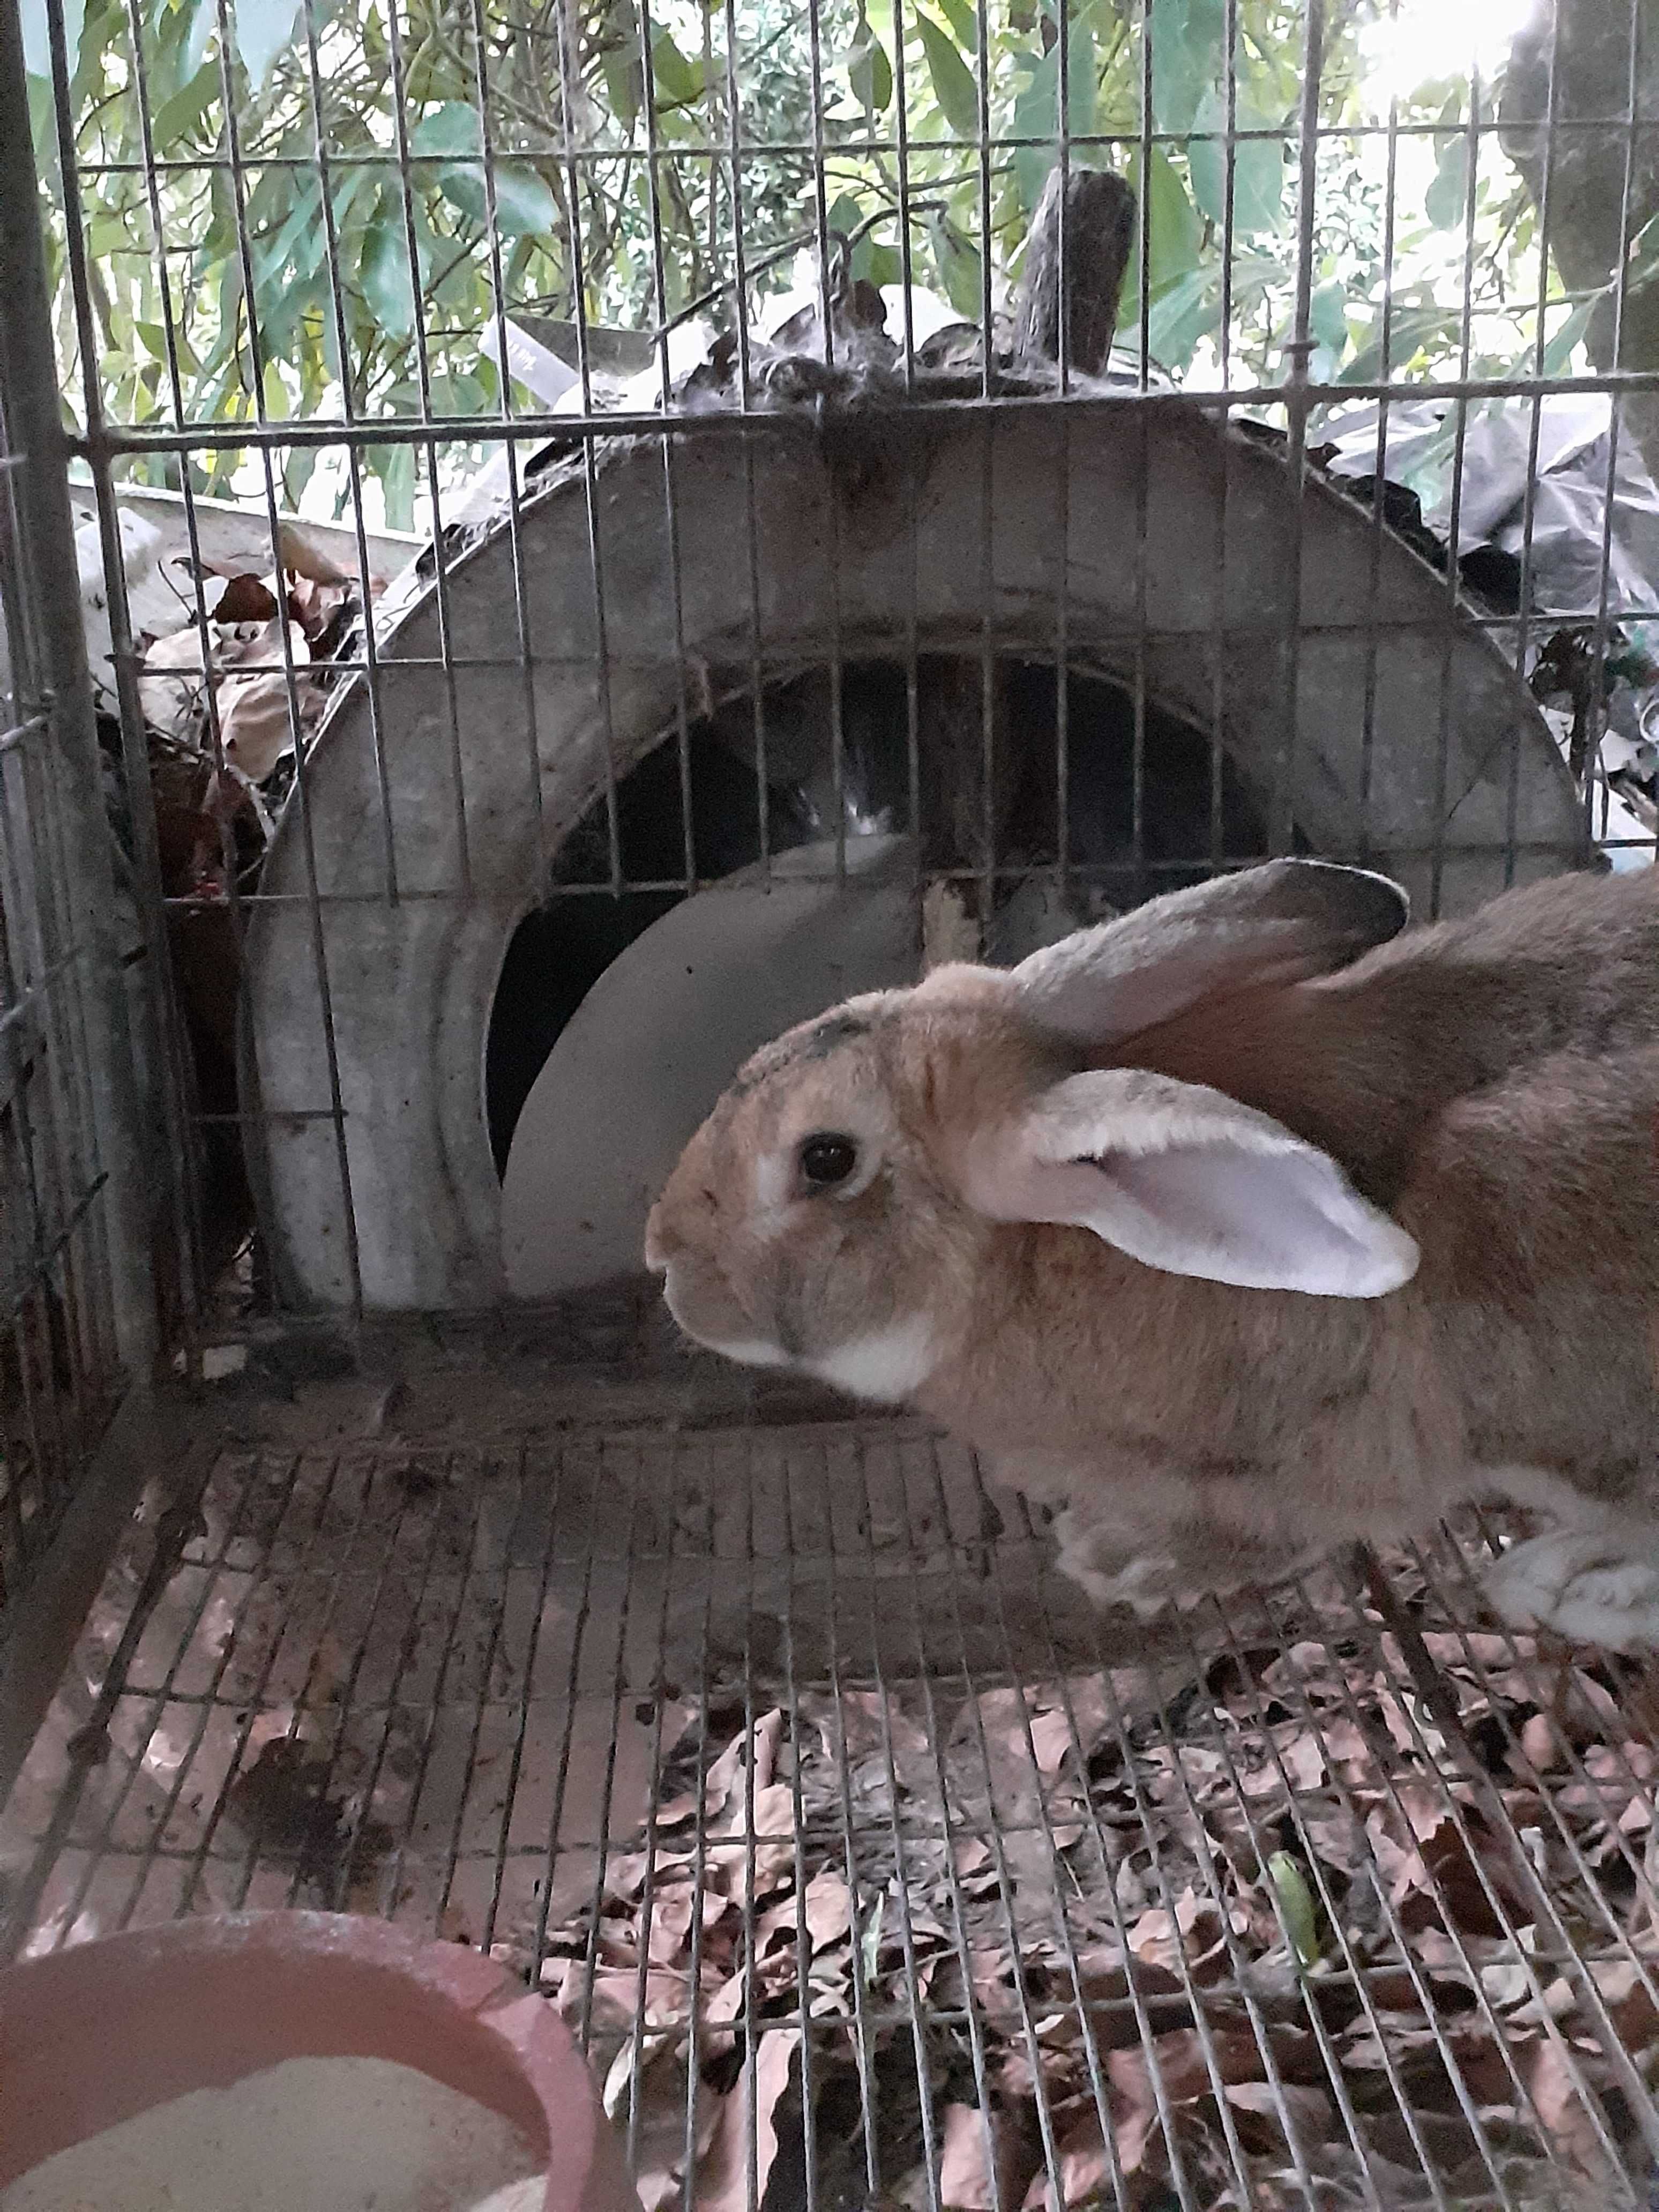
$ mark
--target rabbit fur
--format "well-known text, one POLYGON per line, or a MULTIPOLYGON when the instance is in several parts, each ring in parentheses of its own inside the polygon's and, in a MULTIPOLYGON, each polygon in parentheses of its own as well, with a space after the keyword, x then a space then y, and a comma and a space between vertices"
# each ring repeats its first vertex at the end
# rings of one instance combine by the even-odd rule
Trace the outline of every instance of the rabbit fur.
POLYGON ((1659 1647, 1659 869, 1616 878, 1572 875, 1506 893, 1470 918, 1407 929, 1405 896, 1380 876, 1314 862, 1277 861, 1160 899, 1003 970, 951 964, 910 988, 863 996, 793 1030, 750 1060, 688 1146, 650 1217, 646 1254, 684 1332, 738 1360, 805 1370, 868 1401, 915 1405, 979 1451, 992 1478, 1060 1508, 1060 1565, 1097 1601, 1154 1611, 1174 1599, 1294 1571, 1341 1541, 1422 1532, 1457 1504, 1488 1497, 1547 1509, 1560 1525, 1507 1552, 1486 1582, 1502 1616, 1621 1650, 1659 1647))

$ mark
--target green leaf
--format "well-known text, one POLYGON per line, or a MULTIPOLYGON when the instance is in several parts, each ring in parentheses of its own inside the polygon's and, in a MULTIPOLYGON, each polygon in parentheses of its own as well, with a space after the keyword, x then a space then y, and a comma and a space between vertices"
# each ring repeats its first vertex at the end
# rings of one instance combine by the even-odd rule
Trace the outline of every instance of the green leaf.
POLYGON ((927 15, 918 11, 916 19, 935 99, 949 129, 959 137, 975 140, 979 133, 979 94, 974 76, 946 33, 927 15))
POLYGON ((601 68, 612 112, 624 130, 630 131, 639 114, 643 97, 643 80, 637 45, 630 49, 613 49, 605 53, 601 68))
POLYGON ((1449 140, 1439 155, 1435 175, 1425 195, 1425 211, 1431 223, 1437 229, 1450 230, 1462 226, 1468 205, 1468 150, 1466 141, 1460 137, 1449 140))
POLYGON ((1216 325, 1219 319, 1219 297, 1210 270, 1198 267, 1185 273, 1155 297, 1148 320, 1148 354, 1168 370, 1177 374, 1188 366, 1199 339, 1216 325))
POLYGON ((856 198, 848 192, 839 195, 830 207, 826 215, 826 228, 832 232, 839 231, 843 236, 850 236, 864 220, 864 210, 856 198))
MULTIPOLYGON (((1581 302, 1574 308, 1545 346, 1541 374, 1546 379, 1564 374, 1571 356, 1584 334, 1596 303, 1592 300, 1581 302)), ((1516 373, 1522 374, 1530 374, 1530 362, 1518 366, 1516 373)))
POLYGON ((1222 67, 1225 31, 1225 0, 1152 0, 1150 25, 1152 46, 1152 106, 1155 128, 1183 137, 1191 130, 1206 88, 1213 83, 1222 67))
POLYGON ((234 0, 234 23, 236 50, 255 91, 263 88, 273 61, 289 46, 302 0, 234 0))
POLYGON ((201 123, 220 88, 220 73, 216 66, 204 66, 155 113, 152 125, 154 149, 158 158, 173 157, 201 123))
POLYGON ((948 23, 957 46, 964 55, 977 54, 978 44, 977 23, 973 9, 963 0, 936 0, 948 23))
POLYGON ((965 319, 979 323, 983 312, 982 266, 980 252, 946 221, 936 216, 928 225, 933 244, 935 262, 951 305, 965 319))
MULTIPOLYGON (((28 75, 48 79, 52 72, 51 49, 46 12, 47 0, 20 0, 20 17, 25 68, 28 75)), ((77 60, 85 15, 85 0, 63 0, 62 10, 66 55, 71 76, 77 60)))
POLYGON ((185 50, 184 66, 187 75, 192 75, 201 67, 209 38, 217 27, 217 13, 215 0, 194 0, 185 50))
POLYGON ((884 113, 892 100, 893 72, 885 48, 872 31, 866 20, 860 16, 860 34, 847 63, 849 82, 855 98, 873 113, 884 113))
MULTIPOLYGON (((1150 295, 1154 303, 1164 290, 1198 266, 1201 232, 1200 221, 1180 177, 1162 147, 1151 149, 1144 198, 1146 225, 1150 295)), ((1131 185, 1139 192, 1138 156, 1130 164, 1131 185)))
POLYGON ((402 338, 412 334, 415 317, 415 296, 404 230, 388 211, 379 213, 365 231, 357 277, 363 296, 379 324, 392 336, 402 338))
POLYGON ((702 94, 702 76, 701 62, 694 65, 680 52, 667 29, 653 29, 652 42, 652 73, 655 93, 655 106, 659 108, 693 105, 702 94))
POLYGON ((481 154, 482 140, 477 115, 471 106, 460 102, 447 102, 421 119, 409 137, 411 152, 425 156, 481 154))
MULTIPOLYGON (((1280 139, 1245 139, 1235 143, 1232 222, 1236 236, 1247 236, 1277 228, 1282 216, 1285 183, 1285 148, 1280 139)), ((1193 137, 1186 150, 1193 196, 1200 210, 1218 226, 1225 220, 1225 96, 1221 86, 1211 85, 1200 104, 1191 128, 1196 132, 1217 133, 1213 137, 1193 137)), ((1235 103, 1236 125, 1241 131, 1266 126, 1270 120, 1243 99, 1241 92, 1235 103)))
POLYGON ((1346 349, 1348 336, 1346 317, 1346 289, 1341 279, 1334 278, 1317 287, 1312 293, 1310 304, 1310 331, 1316 341, 1339 357, 1346 349))
POLYGON ((851 272, 856 280, 868 282, 879 289, 902 283, 903 272, 902 258, 897 249, 876 243, 872 237, 866 236, 854 249, 851 272))
MULTIPOLYGON (((1434 306, 1396 307, 1390 324, 1388 376, 1398 375, 1422 347, 1458 331, 1460 319, 1455 312, 1434 306)), ((1341 372, 1339 380, 1345 383, 1372 383, 1384 380, 1382 339, 1382 319, 1380 307, 1375 313, 1372 327, 1376 334, 1372 342, 1364 346, 1341 372)))
MULTIPOLYGON (((496 228, 502 236, 545 235, 556 229, 558 215, 557 203, 550 187, 534 170, 521 163, 505 162, 493 168, 496 228)), ((451 164, 439 172, 437 182, 443 197, 471 220, 483 226, 489 222, 489 211, 484 167, 481 161, 451 164)))
POLYGON ((1269 1856, 1266 1868, 1274 1888, 1288 1933, 1300 1964, 1305 1968, 1315 1965, 1321 1957, 1315 1901, 1297 1861, 1287 1852, 1279 1851, 1269 1856))
MULTIPOLYGON (((1030 81, 1015 100, 1012 115, 1013 136, 1054 142, 1049 145, 1022 147, 1015 152, 1014 163, 1022 204, 1028 213, 1035 209, 1054 161, 1059 135, 1059 43, 1045 56, 1020 57, 1032 69, 1030 81)), ((1068 43, 1068 130, 1073 137, 1094 131, 1098 74, 1092 32, 1085 20, 1073 22, 1068 43)))

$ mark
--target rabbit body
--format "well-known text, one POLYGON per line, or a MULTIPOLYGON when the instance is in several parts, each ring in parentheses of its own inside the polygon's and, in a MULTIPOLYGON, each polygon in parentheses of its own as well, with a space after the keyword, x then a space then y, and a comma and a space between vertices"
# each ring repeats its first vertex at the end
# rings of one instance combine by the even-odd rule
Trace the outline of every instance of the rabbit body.
POLYGON ((1404 901, 1359 872, 1280 862, 1153 903, 1006 971, 946 967, 912 990, 856 1000, 757 1055, 691 1144, 653 1215, 647 1251, 688 1333, 743 1358, 801 1366, 871 1398, 915 1403, 982 1453, 993 1477, 1060 1506, 1061 1566, 1099 1600, 1152 1607, 1186 1593, 1279 1575, 1345 1540, 1421 1532, 1457 1503, 1491 1495, 1551 1510, 1563 1527, 1508 1553, 1487 1585, 1500 1612, 1628 1650, 1659 1641, 1659 875, 1564 878, 1507 894, 1471 918, 1399 933, 1404 901))

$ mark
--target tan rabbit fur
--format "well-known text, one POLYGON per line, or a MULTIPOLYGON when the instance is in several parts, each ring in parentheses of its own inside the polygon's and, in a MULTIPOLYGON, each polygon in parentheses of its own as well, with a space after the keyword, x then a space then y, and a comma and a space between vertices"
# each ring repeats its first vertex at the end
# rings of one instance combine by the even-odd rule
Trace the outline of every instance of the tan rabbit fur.
POLYGON ((854 1000, 756 1055, 692 1140, 651 1217, 647 1251, 687 1333, 741 1359, 801 1367, 871 1399, 917 1405, 983 1453, 994 1476, 1064 1506, 1061 1565, 1098 1598, 1140 1603, 1273 1574, 1349 1538, 1421 1530, 1462 1499, 1505 1494, 1556 1511, 1567 1528, 1512 1551, 1489 1584, 1501 1611, 1628 1649, 1659 1643, 1659 875, 1563 878, 1505 895, 1471 919, 1405 931, 1403 899, 1359 872, 1278 862, 1152 904, 1009 970, 945 967, 913 989, 854 1000))

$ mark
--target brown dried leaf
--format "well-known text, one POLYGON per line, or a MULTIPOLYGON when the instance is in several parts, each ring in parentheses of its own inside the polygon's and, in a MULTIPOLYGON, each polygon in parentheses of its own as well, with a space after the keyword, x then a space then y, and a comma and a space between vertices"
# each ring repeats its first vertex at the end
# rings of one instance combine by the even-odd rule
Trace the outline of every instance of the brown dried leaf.
POLYGON ((976 2108, 953 2102, 945 2106, 939 2189, 940 2204, 958 2212, 990 2212, 1000 2201, 994 2179, 994 2137, 988 2115, 976 2108))
POLYGON ((283 569, 319 585, 349 585, 354 580, 311 535, 290 522, 282 522, 277 529, 280 564, 283 569))
POLYGON ((803 1902, 803 1917, 815 1952, 820 1951, 850 1931, 852 1914, 851 1899, 846 1883, 841 1875, 828 1869, 815 1875, 807 1887, 803 1902))
POLYGON ((776 2106, 788 2083, 791 2066, 801 2038, 799 2029, 781 2029, 763 2033, 732 2089, 722 2101, 718 2124, 699 2174, 696 2201, 699 2212, 746 2212, 749 2201, 749 2148, 747 2119, 750 2079, 753 2077, 754 2120, 755 2200, 757 2204, 763 2196, 778 2148, 775 2118, 776 2106))
POLYGON ((270 586, 258 574, 240 573, 231 577, 215 604, 208 610, 210 620, 220 624, 265 623, 273 622, 278 614, 278 599, 270 586))

